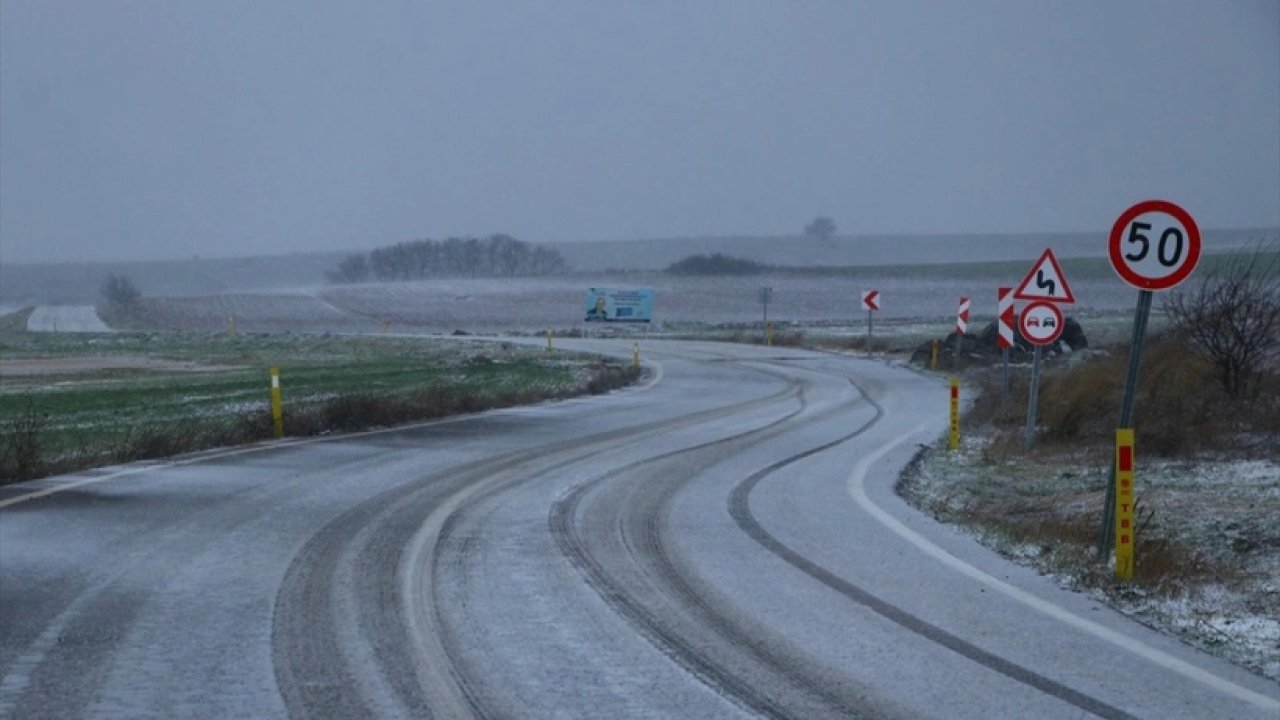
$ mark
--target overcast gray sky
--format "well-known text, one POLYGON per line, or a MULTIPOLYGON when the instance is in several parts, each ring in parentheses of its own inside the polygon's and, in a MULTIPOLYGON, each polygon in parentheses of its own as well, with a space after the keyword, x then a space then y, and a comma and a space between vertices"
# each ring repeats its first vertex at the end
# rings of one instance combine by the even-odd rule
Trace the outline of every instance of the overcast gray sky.
POLYGON ((1280 2, 1273 0, 1070 2, 790 2, 725 1, 368 2, 0 0, 0 257, 7 262, 192 257, 363 248, 414 238, 504 232, 533 241, 795 233, 816 214, 830 214, 848 234, 1104 230, 1131 202, 1158 196, 1181 203, 1206 227, 1280 226, 1280 2))

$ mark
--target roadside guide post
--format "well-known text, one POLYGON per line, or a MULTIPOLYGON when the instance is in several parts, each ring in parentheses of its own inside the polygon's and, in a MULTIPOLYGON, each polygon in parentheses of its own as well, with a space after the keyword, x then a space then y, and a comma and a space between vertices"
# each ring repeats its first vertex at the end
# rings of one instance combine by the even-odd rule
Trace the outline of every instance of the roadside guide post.
POLYGON ((950 400, 949 449, 953 451, 958 450, 959 446, 960 414, 959 389, 959 382, 957 377, 952 376, 950 382, 950 400))
POLYGON ((1015 319, 1015 314, 1012 295, 1014 288, 1006 287, 998 287, 997 341, 1002 353, 1003 371, 1003 388, 1002 415, 1007 415, 1009 402, 1010 388, 1010 351, 1013 345, 1013 326, 1015 319))
POLYGON ((763 324, 765 331, 765 342, 766 346, 772 346, 772 328, 769 322, 768 315, 769 306, 773 292, 773 287, 762 287, 759 293, 759 299, 763 306, 763 324))
POLYGON ((280 378, 278 367, 271 367, 270 371, 271 383, 271 408, 274 432, 275 437, 278 439, 283 437, 283 417, 280 378))
POLYGON ((1116 467, 1115 478, 1116 492, 1115 567, 1116 578, 1123 581, 1131 580, 1134 568, 1135 518, 1134 477, 1135 473, 1134 440, 1134 431, 1130 427, 1116 430, 1116 451, 1113 461, 1116 467))
POLYGON ((932 342, 931 361, 931 370, 936 370, 937 368, 939 356, 939 341, 935 338, 932 342))
POLYGON ((1014 292, 1013 298, 1029 302, 1018 319, 1019 328, 1023 337, 1034 346, 1032 373, 1029 395, 1028 413, 1024 437, 1024 448, 1029 451, 1034 447, 1036 422, 1038 413, 1038 392, 1042 347, 1053 344, 1061 335, 1065 319, 1057 304, 1075 303, 1074 295, 1051 248, 1046 249, 1014 292))
MULTIPOLYGON (((1154 292, 1171 289, 1187 279, 1195 269, 1201 255, 1201 235, 1197 224, 1189 213, 1174 203, 1161 200, 1147 200, 1133 205, 1122 213, 1112 227, 1108 242, 1108 254, 1113 268, 1123 281, 1139 290, 1129 358, 1118 428, 1133 430, 1133 412, 1142 350, 1154 292)), ((1104 554, 1116 536, 1118 471, 1114 458, 1106 493, 1098 546, 1099 555, 1104 554)), ((1117 554, 1117 575, 1120 570, 1117 554)))
POLYGON ((638 369, 640 366, 640 354, 638 342, 633 342, 633 352, 632 363, 633 367, 638 369))
POLYGON ((236 323, 234 315, 228 315, 228 333, 229 337, 236 337, 237 334, 236 323))
POLYGON ((868 318, 867 333, 867 351, 869 355, 872 349, 874 312, 880 309, 879 300, 879 290, 863 291, 861 298, 863 308, 866 309, 868 318))
POLYGON ((958 368, 960 359, 962 346, 962 341, 964 336, 967 331, 967 325, 970 318, 970 301, 968 297, 961 297, 959 303, 957 314, 957 323, 956 327, 957 339, 955 345, 954 366, 958 368))

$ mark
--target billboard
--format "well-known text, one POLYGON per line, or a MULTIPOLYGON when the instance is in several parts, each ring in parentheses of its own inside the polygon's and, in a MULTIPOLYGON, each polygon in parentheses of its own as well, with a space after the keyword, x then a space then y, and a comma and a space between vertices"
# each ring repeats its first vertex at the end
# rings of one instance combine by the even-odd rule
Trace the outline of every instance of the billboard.
POLYGON ((652 318, 653 289, 649 288, 627 289, 590 288, 586 295, 584 306, 585 321, 624 322, 650 322, 652 318))

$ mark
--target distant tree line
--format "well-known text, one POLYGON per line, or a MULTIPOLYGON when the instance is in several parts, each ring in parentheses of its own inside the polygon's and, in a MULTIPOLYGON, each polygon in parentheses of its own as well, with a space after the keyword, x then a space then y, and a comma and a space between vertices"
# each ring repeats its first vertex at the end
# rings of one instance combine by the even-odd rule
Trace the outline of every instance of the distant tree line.
POLYGON ((326 272, 326 278, 333 283, 358 283, 370 281, 403 281, 445 277, 508 277, 556 274, 567 270, 568 265, 559 252, 540 246, 532 246, 502 233, 485 238, 451 238, 441 241, 427 239, 402 242, 378 248, 368 253, 358 253, 347 256, 333 269, 326 272))
POLYGON ((669 265, 665 272, 677 275, 731 275, 740 276, 761 274, 771 269, 769 266, 747 259, 728 256, 720 253, 715 253, 710 255, 691 255, 669 265))

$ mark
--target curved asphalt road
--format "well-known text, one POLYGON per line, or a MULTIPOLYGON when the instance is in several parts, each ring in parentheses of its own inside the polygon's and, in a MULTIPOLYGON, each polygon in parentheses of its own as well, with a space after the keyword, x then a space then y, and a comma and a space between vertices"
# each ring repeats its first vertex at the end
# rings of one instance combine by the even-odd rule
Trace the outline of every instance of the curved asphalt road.
MULTIPOLYGON (((112 469, 0 489, 0 718, 319 718, 409 717, 566 718, 886 717, 917 718, 1271 718, 1280 715, 1277 686, 1156 634, 991 554, 906 507, 892 492, 893 482, 920 442, 932 442, 945 427, 946 390, 933 381, 883 364, 799 351, 713 344, 649 342, 650 381, 608 396, 498 412, 406 429, 211 453, 175 463, 112 469)), ((626 354, 630 344, 583 340, 573 347, 626 354)))

